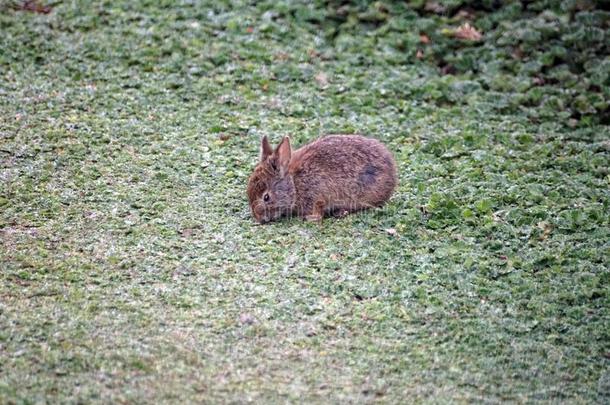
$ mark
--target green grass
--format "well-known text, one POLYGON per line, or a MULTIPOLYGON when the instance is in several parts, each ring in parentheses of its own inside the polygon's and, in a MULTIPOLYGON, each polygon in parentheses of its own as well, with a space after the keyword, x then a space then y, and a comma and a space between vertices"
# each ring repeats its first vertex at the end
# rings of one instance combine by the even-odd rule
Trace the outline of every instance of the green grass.
POLYGON ((513 1, 501 9, 475 9, 471 23, 484 34, 480 42, 460 41, 450 33, 464 22, 453 14, 468 2, 453 2, 440 14, 423 9, 423 2, 357 2, 351 5, 286 2, 229 3, 128 1, 84 2, 58 2, 49 15, 21 12, 0 3, 0 403, 76 402, 323 402, 486 401, 606 403, 610 395, 610 170, 608 13, 574 2, 533 1, 526 10, 513 1), (297 145, 330 133, 367 133, 382 140, 396 154, 401 184, 386 208, 312 225, 297 219, 258 226, 251 219, 244 190, 257 159, 259 137, 265 133, 275 141, 288 134, 297 145))

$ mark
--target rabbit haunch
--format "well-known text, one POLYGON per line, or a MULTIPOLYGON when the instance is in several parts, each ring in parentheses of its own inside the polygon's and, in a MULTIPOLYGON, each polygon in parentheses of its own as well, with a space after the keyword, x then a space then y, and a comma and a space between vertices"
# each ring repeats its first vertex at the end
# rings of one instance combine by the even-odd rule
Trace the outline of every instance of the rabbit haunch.
POLYGON ((285 216, 297 215, 309 220, 321 220, 324 215, 344 215, 348 213, 382 205, 389 199, 397 183, 396 166, 392 155, 384 145, 377 140, 357 135, 329 135, 316 140, 294 151, 291 149, 289 137, 285 137, 274 151, 270 145, 266 136, 261 139, 260 160, 250 177, 247 191, 251 210, 254 217, 258 222, 263 223, 285 216))

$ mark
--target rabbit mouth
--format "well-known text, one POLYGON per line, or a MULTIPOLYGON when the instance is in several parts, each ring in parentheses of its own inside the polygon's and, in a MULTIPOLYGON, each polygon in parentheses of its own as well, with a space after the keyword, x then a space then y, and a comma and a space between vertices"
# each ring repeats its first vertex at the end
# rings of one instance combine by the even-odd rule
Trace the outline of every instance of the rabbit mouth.
POLYGON ((265 210, 264 212, 259 214, 260 215, 255 215, 255 217, 256 221, 260 224, 265 224, 281 218, 285 216, 285 213, 281 210, 265 210))
POLYGON ((260 224, 264 224, 269 222, 273 219, 271 215, 265 210, 260 210, 254 209, 253 212, 253 216, 256 222, 260 224))
POLYGON ((264 209, 260 209, 260 207, 255 207, 252 211, 253 216, 256 221, 260 224, 264 224, 271 221, 271 215, 264 209))

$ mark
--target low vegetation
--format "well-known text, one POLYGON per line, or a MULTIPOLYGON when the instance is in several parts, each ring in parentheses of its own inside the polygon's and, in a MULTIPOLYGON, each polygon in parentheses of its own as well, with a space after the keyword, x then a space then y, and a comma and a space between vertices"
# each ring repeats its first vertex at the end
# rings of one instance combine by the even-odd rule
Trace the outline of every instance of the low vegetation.
POLYGON ((610 171, 608 13, 600 2, 575 1, 317 2, 81 1, 66 2, 2 2, 0 11, 0 402, 280 402, 527 401, 608 402, 610 394, 610 171), (397 158, 400 185, 386 208, 314 224, 295 219, 259 226, 250 217, 245 190, 264 133, 275 143, 286 134, 298 146, 326 133, 364 133, 382 140, 397 158))

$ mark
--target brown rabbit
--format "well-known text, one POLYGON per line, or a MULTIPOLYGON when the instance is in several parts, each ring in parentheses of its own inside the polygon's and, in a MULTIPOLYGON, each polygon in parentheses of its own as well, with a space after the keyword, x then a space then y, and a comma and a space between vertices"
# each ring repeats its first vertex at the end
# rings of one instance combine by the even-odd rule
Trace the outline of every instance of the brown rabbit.
POLYGON ((289 138, 285 137, 273 151, 266 136, 261 139, 260 160, 250 177, 247 191, 251 210, 254 217, 259 223, 265 223, 283 216, 297 215, 311 221, 320 221, 325 214, 338 215, 383 205, 390 197, 397 183, 396 166, 392 155, 383 144, 376 140, 357 135, 329 135, 316 140, 292 152, 289 138))

